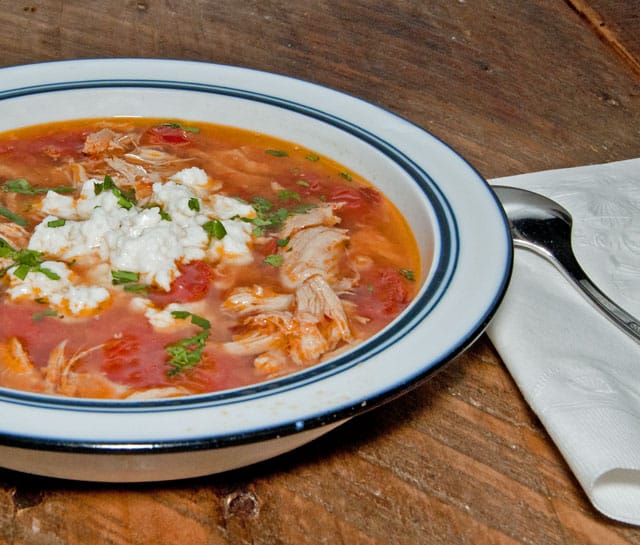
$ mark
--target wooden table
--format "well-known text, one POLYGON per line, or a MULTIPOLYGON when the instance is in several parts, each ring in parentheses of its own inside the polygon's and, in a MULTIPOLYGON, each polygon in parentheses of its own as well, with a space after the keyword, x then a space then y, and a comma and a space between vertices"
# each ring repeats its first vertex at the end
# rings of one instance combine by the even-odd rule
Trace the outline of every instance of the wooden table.
MULTIPOLYGON (((487 177, 640 157, 640 22, 636 0, 392 0, 372 1, 250 0, 127 0, 121 3, 104 0, 0 0, 0 62, 1 66, 78 57, 164 57, 210 61, 268 70, 318 82, 367 99, 404 116, 449 142, 487 177)), ((274 460, 234 472, 183 482, 120 486, 65 482, 0 471, 0 544, 7 544, 273 544, 277 543, 378 544, 640 544, 640 529, 607 520, 594 510, 541 425, 529 409, 486 336, 481 338, 471 349, 425 385, 387 405, 355 419, 316 442, 274 460)))

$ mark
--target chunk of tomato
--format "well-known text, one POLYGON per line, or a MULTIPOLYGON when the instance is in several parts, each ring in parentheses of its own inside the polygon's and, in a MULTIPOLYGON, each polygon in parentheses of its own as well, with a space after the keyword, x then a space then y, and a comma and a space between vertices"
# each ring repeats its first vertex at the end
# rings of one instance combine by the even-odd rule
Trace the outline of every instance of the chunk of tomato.
POLYGON ((380 268, 362 275, 362 285, 369 293, 367 300, 359 305, 359 309, 362 314, 374 319, 381 316, 387 316, 396 314, 405 308, 411 299, 411 292, 407 279, 403 277, 399 270, 388 267, 384 268, 380 268))
POLYGON ((155 304, 164 305, 171 303, 181 303, 197 301, 203 299, 208 292, 213 274, 211 267, 203 261, 193 261, 186 264, 181 264, 179 267, 180 275, 172 283, 171 288, 168 292, 160 291, 149 292, 148 296, 155 304))
POLYGON ((190 133, 179 126, 168 124, 166 125, 160 125, 150 128, 143 136, 144 143, 152 145, 171 144, 185 144, 191 141, 190 133))
POLYGON ((327 198, 332 202, 339 202, 343 203, 342 210, 360 210, 370 206, 379 204, 381 201, 381 195, 375 189, 368 187, 335 187, 327 198))
POLYGON ((329 201, 342 204, 338 213, 347 224, 354 222, 363 221, 379 212, 379 206, 382 201, 381 196, 375 189, 368 187, 349 187, 343 186, 334 188, 327 196, 329 201))

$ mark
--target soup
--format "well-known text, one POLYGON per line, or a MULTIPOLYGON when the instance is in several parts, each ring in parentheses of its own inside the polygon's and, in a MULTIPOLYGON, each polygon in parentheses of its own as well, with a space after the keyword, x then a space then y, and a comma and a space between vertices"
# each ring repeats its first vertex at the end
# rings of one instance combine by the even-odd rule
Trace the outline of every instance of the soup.
POLYGON ((203 123, 145 118, 111 118, 57 123, 19 129, 0 136, 0 386, 63 396, 124 399, 151 399, 204 393, 245 386, 321 363, 367 339, 392 321, 413 300, 419 284, 420 259, 415 240, 400 212, 375 187, 341 165, 296 144, 249 131, 203 123))

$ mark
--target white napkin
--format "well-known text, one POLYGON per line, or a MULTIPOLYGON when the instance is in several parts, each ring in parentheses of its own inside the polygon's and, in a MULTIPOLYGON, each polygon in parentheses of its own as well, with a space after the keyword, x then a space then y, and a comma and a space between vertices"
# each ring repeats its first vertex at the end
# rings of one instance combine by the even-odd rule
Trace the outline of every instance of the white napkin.
MULTIPOLYGON (((548 262, 527 250, 516 249, 512 281, 503 302, 488 330, 488 334, 530 405, 543 423, 595 507, 607 516, 620 521, 640 525, 640 346, 609 322, 548 262)), ((583 268, 605 293, 634 316, 640 319, 640 158, 614 163, 540 172, 491 180, 492 184, 520 187, 536 191, 554 199, 568 209, 574 218, 574 249, 583 268)))

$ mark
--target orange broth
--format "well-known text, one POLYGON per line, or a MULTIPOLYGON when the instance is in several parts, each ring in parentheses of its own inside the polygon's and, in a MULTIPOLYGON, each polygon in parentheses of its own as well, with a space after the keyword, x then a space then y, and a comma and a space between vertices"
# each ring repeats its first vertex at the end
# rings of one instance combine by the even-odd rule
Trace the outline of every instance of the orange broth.
MULTIPOLYGON (((29 235, 45 215, 40 209, 46 188, 65 187, 67 196, 77 198, 83 181, 110 176, 118 187, 142 203, 152 192, 152 180, 165 182, 172 173, 191 166, 204 170, 219 194, 271 206, 268 215, 283 210, 280 219, 330 205, 340 222, 326 229, 341 229, 346 239, 335 267, 351 279, 346 289, 336 287, 339 281, 330 281, 348 320, 349 339, 332 344, 327 352, 303 362, 287 357, 289 333, 277 330, 272 345, 281 365, 256 366, 256 353, 236 355, 225 346, 254 326, 251 314, 238 315, 221 307, 231 291, 239 286, 259 286, 271 293, 297 295, 296 289, 282 287, 280 264, 273 256, 286 256, 288 240, 280 237, 281 224, 263 226, 254 220, 251 263, 238 264, 202 259, 181 262, 169 291, 149 284, 139 292, 128 292, 120 285, 107 285, 111 299, 99 308, 75 315, 55 308, 44 297, 14 299, 8 294, 9 276, 15 253, 5 256, 0 287, 0 385, 61 395, 122 398, 136 392, 157 391, 159 397, 209 392, 245 386, 314 365, 370 337, 394 319, 411 302, 419 285, 420 257, 413 234, 397 208, 371 184, 343 166, 297 144, 244 130, 197 122, 142 118, 112 118, 55 123, 14 130, 0 135, 0 236, 14 252, 25 246, 24 237, 14 236, 14 222, 24 220, 29 235), (177 371, 169 365, 168 345, 205 331, 199 323, 182 320, 180 327, 158 330, 141 313, 130 310, 133 297, 145 298, 158 312, 171 303, 193 305, 193 315, 204 316, 210 325, 198 363, 177 371), (84 147, 88 136, 105 129, 118 135, 103 151, 88 153, 84 147), (50 370, 52 354, 63 340, 62 378, 56 379, 50 370), (109 162, 116 156, 138 173, 130 180, 109 162), (159 166, 138 160, 144 154, 170 159, 159 166), (11 190, 14 180, 27 180, 31 193, 11 190)), ((93 259, 78 258, 66 263, 82 284, 95 283, 93 259)), ((318 317, 321 331, 334 331, 328 313, 318 317)), ((253 320, 265 328, 258 333, 274 332, 275 319, 253 320)), ((289 321, 296 305, 280 312, 289 321)), ((297 314, 286 327, 300 326, 297 314)), ((61 259, 41 251, 40 259, 61 259)), ((37 274, 33 268, 26 276, 37 274)))

